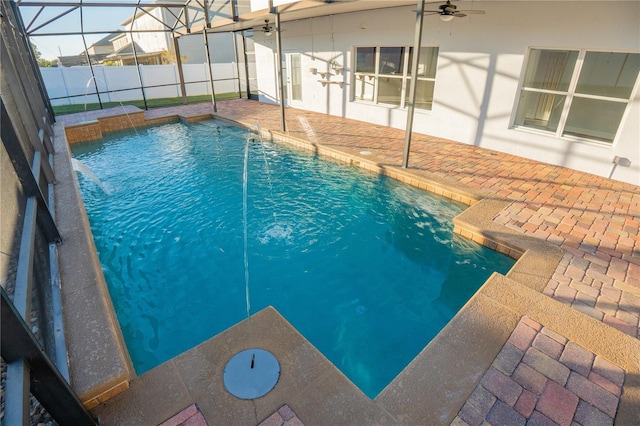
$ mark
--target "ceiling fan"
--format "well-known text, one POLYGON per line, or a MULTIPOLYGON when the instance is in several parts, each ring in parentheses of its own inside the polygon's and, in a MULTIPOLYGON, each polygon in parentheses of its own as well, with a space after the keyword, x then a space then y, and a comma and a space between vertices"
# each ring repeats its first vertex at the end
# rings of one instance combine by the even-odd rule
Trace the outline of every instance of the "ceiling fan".
POLYGON ((441 20, 446 22, 451 21, 455 17, 464 17, 470 14, 485 14, 485 11, 481 10, 458 10, 456 5, 452 4, 450 0, 447 0, 446 4, 443 4, 438 7, 439 10, 425 10, 425 15, 439 15, 441 20))
POLYGON ((262 28, 263 32, 265 36, 269 36, 273 33, 274 29, 273 26, 269 25, 269 20, 267 19, 265 19, 265 24, 262 28))

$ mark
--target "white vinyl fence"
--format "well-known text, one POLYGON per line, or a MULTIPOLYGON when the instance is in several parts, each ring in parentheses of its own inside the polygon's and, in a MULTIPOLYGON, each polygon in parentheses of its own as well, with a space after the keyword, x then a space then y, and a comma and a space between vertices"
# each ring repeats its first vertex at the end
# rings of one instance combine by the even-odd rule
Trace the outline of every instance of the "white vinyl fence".
MULTIPOLYGON (((141 77, 144 90, 144 96, 148 99, 181 97, 177 64, 168 65, 139 65, 140 77, 135 66, 93 66, 95 82, 89 66, 46 68, 40 68, 41 73, 50 99, 53 106, 77 104, 97 103, 96 84, 102 102, 122 102, 143 99, 140 81, 141 77)), ((206 64, 182 64, 187 96, 212 94, 208 80, 208 68, 206 64)), ((216 94, 235 92, 239 90, 237 67, 235 63, 211 64, 216 94)))

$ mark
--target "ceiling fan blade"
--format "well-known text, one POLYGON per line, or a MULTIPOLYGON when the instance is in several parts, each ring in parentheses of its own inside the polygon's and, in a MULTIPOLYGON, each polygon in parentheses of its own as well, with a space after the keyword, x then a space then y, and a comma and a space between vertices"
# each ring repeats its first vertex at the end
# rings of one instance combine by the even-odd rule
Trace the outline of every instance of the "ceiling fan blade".
POLYGON ((461 10, 458 12, 464 12, 466 14, 485 14, 485 11, 483 10, 461 10))
POLYGON ((455 17, 466 17, 467 15, 463 13, 459 12, 458 12, 451 14, 455 17))

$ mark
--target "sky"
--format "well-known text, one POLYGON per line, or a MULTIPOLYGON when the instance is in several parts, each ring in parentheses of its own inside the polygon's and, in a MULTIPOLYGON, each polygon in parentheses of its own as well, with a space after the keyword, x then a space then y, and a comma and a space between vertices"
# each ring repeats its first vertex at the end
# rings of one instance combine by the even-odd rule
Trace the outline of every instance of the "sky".
MULTIPOLYGON (((77 55, 85 50, 81 35, 68 36, 38 36, 34 34, 69 32, 81 32, 80 8, 75 10, 41 28, 36 28, 71 8, 72 7, 58 7, 46 6, 36 19, 31 22, 41 7, 33 6, 28 6, 29 0, 23 0, 19 8, 25 26, 28 32, 35 30, 29 39, 37 46, 42 58, 51 60, 61 56, 77 55)), ((104 33, 96 35, 90 34, 85 35, 87 47, 104 37, 112 30, 122 29, 120 23, 134 14, 134 7, 82 7, 82 14, 84 21, 84 31, 104 31, 104 33)))
MULTIPOLYGON (((108 3, 123 5, 115 7, 93 6, 87 5, 73 10, 73 4, 78 4, 79 0, 21 0, 19 8, 24 23, 31 40, 40 52, 42 58, 51 60, 61 56, 71 56, 80 54, 86 49, 81 35, 45 35, 50 34, 76 32, 85 31, 86 48, 115 30, 124 29, 120 24, 125 20, 132 17, 137 9, 135 6, 136 0, 108 0, 108 3), (42 8, 33 4, 36 3, 43 4, 48 2, 63 3, 70 3, 70 6, 46 6, 42 8), (99 30, 102 34, 87 34, 99 30), (82 21, 85 27, 80 26, 82 21)), ((162 3, 175 3, 182 6, 186 0, 162 0, 162 3)), ((146 4, 152 3, 156 0, 142 0, 146 4)))

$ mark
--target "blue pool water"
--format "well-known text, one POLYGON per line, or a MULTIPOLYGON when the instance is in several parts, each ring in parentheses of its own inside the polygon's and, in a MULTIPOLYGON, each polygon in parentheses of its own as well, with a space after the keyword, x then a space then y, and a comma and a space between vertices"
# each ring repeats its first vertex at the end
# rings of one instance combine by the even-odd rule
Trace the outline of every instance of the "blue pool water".
MULTIPOLYGON (((452 218, 466 207, 387 178, 268 143, 250 140, 247 187, 247 249, 252 314, 271 304, 365 393, 373 399, 448 322, 494 271, 506 273, 515 261, 452 234, 452 218)), ((123 333, 137 372, 141 373, 192 347, 246 318, 243 227, 243 174, 246 131, 227 125, 211 121, 193 124, 171 124, 108 137, 101 141, 74 145, 74 155, 99 177, 108 193, 83 175, 78 176, 99 256, 123 333)))

